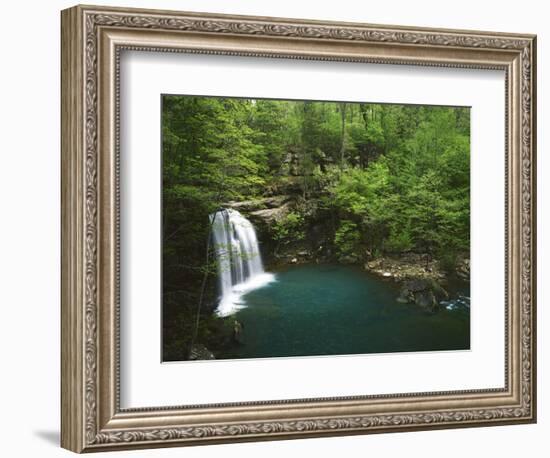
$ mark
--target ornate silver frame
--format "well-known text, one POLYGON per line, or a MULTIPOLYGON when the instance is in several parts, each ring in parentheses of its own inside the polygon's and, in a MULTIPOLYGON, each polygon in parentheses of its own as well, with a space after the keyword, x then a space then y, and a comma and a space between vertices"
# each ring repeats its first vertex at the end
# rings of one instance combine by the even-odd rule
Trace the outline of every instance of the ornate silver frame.
POLYGON ((534 422, 536 418, 536 354, 535 301, 536 287, 535 190, 536 36, 526 35, 237 16, 85 6, 78 6, 62 11, 62 408, 61 445, 75 452, 291 438, 534 422), (504 70, 506 74, 506 277, 506 386, 502 389, 256 402, 252 403, 122 410, 119 405, 118 342, 118 123, 119 57, 122 49, 150 51, 204 53, 340 61, 422 65, 504 70))

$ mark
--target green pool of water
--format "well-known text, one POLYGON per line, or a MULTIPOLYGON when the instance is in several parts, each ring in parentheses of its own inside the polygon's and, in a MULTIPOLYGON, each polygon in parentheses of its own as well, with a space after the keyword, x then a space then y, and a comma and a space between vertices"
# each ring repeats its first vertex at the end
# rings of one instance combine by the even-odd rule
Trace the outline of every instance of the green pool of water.
MULTIPOLYGON (((468 308, 462 307, 451 310, 444 309, 432 315, 418 306, 398 303, 399 287, 393 282, 380 279, 356 268, 338 265, 302 265, 292 267, 277 273, 277 281, 247 294, 243 298, 246 307, 238 311, 234 317, 243 325, 243 340, 225 351, 218 358, 254 358, 422 351, 449 350, 462 350, 470 348, 470 316, 468 308)), ((469 295, 469 286, 465 283, 452 285, 453 295, 469 295)))

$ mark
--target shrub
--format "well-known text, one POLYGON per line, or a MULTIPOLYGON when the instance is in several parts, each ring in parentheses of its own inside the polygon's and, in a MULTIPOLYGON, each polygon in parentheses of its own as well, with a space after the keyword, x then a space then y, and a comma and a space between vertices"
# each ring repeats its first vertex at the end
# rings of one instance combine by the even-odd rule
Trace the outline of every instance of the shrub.
POLYGON ((358 252, 361 239, 361 233, 359 227, 355 222, 348 220, 342 220, 339 227, 335 233, 334 243, 339 254, 343 256, 349 256, 354 255, 358 252))
POLYGON ((385 241, 384 246, 387 251, 395 253, 401 253, 410 250, 414 245, 410 234, 407 230, 403 229, 402 231, 398 231, 392 230, 389 237, 385 241))
POLYGON ((294 241, 300 241, 305 239, 305 227, 303 215, 296 212, 289 212, 285 217, 273 225, 273 238, 280 244, 287 244, 294 241))

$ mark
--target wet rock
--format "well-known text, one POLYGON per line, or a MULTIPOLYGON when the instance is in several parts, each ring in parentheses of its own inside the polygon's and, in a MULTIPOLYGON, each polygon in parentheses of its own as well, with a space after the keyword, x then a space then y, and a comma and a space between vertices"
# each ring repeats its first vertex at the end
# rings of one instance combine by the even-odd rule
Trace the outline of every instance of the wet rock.
POLYGON ((438 308, 438 304, 434 295, 431 290, 427 289, 428 290, 424 290, 416 292, 414 294, 415 303, 419 306, 427 309, 433 311, 438 308))
POLYGON ((211 360, 216 359, 214 355, 207 347, 202 344, 194 344, 190 352, 189 360, 211 360))
POLYGON ((444 299, 448 299, 448 294, 445 289, 434 280, 430 279, 421 278, 406 281, 403 283, 401 291, 397 301, 401 303, 412 303, 431 311, 436 311, 439 307, 439 302, 444 299))
POLYGON ((429 288, 430 287, 430 283, 425 279, 411 279, 413 280, 406 281, 403 286, 406 290, 413 293, 422 291, 429 288))
POLYGON ((468 258, 462 258, 457 261, 456 270, 456 274, 461 278, 465 280, 469 280, 470 278, 470 259, 468 258))
POLYGON ((338 261, 343 264, 355 264, 359 262, 360 260, 358 256, 354 254, 349 254, 351 255, 345 255, 338 257, 338 261))
POLYGON ((407 296, 403 296, 401 295, 397 298, 397 302, 405 304, 410 303, 411 301, 407 296))
POLYGON ((243 336, 244 329, 244 325, 240 322, 238 320, 234 320, 233 327, 233 340, 238 343, 243 343, 244 339, 244 334, 243 336))

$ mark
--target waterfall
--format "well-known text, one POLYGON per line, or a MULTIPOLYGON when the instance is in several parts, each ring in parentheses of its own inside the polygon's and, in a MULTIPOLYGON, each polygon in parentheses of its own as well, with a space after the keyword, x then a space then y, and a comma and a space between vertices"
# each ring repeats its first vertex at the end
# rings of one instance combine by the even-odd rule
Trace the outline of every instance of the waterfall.
POLYGON ((235 209, 222 209, 210 215, 213 241, 218 267, 220 290, 220 302, 215 312, 220 316, 228 316, 244 306, 241 298, 243 294, 262 286, 274 280, 274 275, 264 271, 263 265, 256 234, 254 227, 248 220, 235 209))

